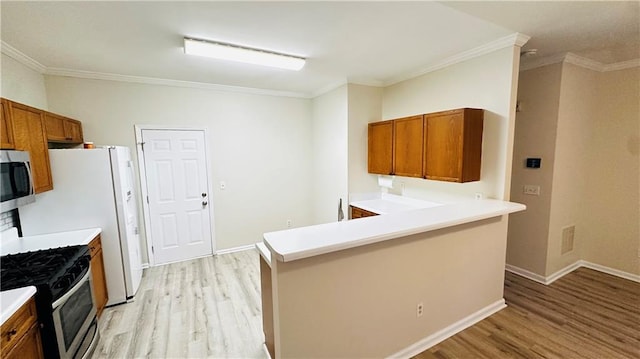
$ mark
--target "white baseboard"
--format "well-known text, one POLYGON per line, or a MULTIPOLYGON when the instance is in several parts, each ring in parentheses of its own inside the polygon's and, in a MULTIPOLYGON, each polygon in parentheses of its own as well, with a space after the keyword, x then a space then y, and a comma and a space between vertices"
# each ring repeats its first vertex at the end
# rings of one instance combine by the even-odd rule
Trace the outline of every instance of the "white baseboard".
POLYGON ((541 275, 535 273, 519 267, 517 267, 506 263, 505 270, 536 282, 543 284, 548 284, 545 277, 541 275))
POLYGON ((480 321, 507 307, 503 298, 494 303, 478 311, 443 329, 397 352, 389 356, 388 358, 410 358, 422 352, 452 336, 467 328, 472 326, 480 321))
POLYGON ((640 282, 640 275, 637 275, 619 270, 582 260, 579 260, 574 263, 546 277, 512 265, 507 264, 505 269, 510 272, 534 281, 543 284, 548 285, 562 277, 581 267, 592 269, 598 271, 618 277, 636 282, 640 282))
POLYGON ((251 244, 251 245, 242 246, 225 249, 221 250, 216 250, 215 255, 227 254, 232 253, 244 251, 252 249, 255 249, 255 244, 251 244))
POLYGON ((548 285, 552 283, 562 277, 581 267, 582 266, 581 262, 583 261, 579 260, 578 261, 546 277, 546 283, 544 284, 548 285))
POLYGON ((608 267, 586 261, 580 261, 582 267, 588 268, 625 279, 640 283, 640 275, 637 275, 608 267))

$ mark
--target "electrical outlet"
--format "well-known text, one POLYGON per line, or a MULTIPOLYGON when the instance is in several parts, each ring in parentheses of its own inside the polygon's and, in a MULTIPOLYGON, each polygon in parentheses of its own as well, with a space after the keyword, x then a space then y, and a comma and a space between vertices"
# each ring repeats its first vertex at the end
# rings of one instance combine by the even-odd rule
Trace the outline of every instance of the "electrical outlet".
POLYGON ((540 186, 534 185, 524 185, 523 189, 523 193, 527 195, 532 195, 539 196, 540 194, 540 186))
POLYGON ((424 311, 424 307, 422 302, 421 302, 417 304, 416 309, 416 315, 417 317, 421 317, 423 315, 424 311))
POLYGON ((287 228, 291 228, 292 226, 292 220, 290 219, 289 218, 286 222, 286 224, 287 228))

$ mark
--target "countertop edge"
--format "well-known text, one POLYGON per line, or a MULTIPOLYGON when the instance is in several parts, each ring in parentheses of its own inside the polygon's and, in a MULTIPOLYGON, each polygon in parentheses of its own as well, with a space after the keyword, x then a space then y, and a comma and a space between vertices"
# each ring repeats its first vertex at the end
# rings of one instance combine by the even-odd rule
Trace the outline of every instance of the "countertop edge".
POLYGON ((259 242, 255 244, 255 248, 256 248, 260 255, 271 268, 271 262, 270 253, 271 253, 267 247, 266 246, 264 242, 259 242))
MULTIPOLYGON (((443 220, 425 225, 417 225, 404 229, 352 240, 348 240, 340 243, 330 244, 325 246, 298 250, 282 253, 274 248, 270 241, 271 233, 264 233, 264 243, 274 256, 276 260, 283 262, 288 262, 357 247, 376 243, 392 239, 454 226, 500 216, 525 210, 526 206, 518 203, 494 200, 486 200, 504 205, 496 209, 488 210, 478 210, 479 213, 464 216, 454 217, 450 220, 443 220)), ((450 206, 445 206, 425 209, 428 210, 441 209, 441 208, 450 206)), ((409 213, 414 211, 403 212, 409 213)))
POLYGON ((75 245, 88 245, 94 238, 102 233, 102 229, 97 227, 60 232, 48 233, 19 237, 3 243, 0 249, 0 254, 4 255, 20 253, 31 251, 63 247, 75 245))
POLYGON ((36 288, 33 286, 29 286, 0 292, 0 299, 2 308, 0 312, 0 325, 2 325, 26 303, 30 298, 34 296, 36 292, 36 288))

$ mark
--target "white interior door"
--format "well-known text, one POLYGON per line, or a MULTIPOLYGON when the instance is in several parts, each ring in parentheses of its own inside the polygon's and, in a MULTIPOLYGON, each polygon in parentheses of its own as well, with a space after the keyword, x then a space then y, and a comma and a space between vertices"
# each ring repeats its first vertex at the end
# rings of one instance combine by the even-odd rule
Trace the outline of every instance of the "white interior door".
POLYGON ((142 134, 148 201, 152 248, 155 265, 186 260, 212 254, 212 229, 210 223, 210 200, 208 192, 208 181, 204 130, 151 130, 143 129, 142 134))

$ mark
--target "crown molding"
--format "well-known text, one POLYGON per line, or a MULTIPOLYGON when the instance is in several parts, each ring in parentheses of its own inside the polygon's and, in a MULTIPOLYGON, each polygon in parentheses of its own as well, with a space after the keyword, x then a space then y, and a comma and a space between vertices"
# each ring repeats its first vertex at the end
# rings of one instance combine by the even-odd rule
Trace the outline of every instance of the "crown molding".
POLYGON ((636 58, 638 59, 629 60, 627 61, 610 64, 604 66, 604 71, 614 71, 627 69, 636 67, 640 67, 640 58, 636 58))
POLYGON ((44 74, 47 68, 43 65, 22 52, 18 50, 4 41, 0 41, 0 52, 12 58, 22 64, 35 71, 39 73, 44 74))
POLYGON ((640 67, 640 58, 627 61, 610 64, 606 64, 584 57, 568 52, 570 53, 563 53, 531 61, 526 64, 520 66, 520 72, 558 63, 567 63, 595 71, 600 72, 606 72, 627 69, 636 67, 640 67))
POLYGON ((604 65, 597 61, 568 52, 564 57, 563 62, 571 64, 588 69, 595 71, 602 72, 604 71, 604 65))
POLYGON ((115 74, 85 71, 60 68, 46 68, 45 75, 91 79, 113 81, 166 86, 201 89, 229 92, 243 93, 272 96, 302 98, 309 98, 308 94, 296 92, 281 91, 237 86, 215 84, 158 78, 115 74))
POLYGON ((519 33, 515 33, 486 44, 460 53, 447 58, 431 66, 403 75, 391 78, 383 83, 383 86, 388 86, 426 74, 452 65, 478 57, 507 47, 512 46, 522 47, 530 38, 529 36, 519 33))

